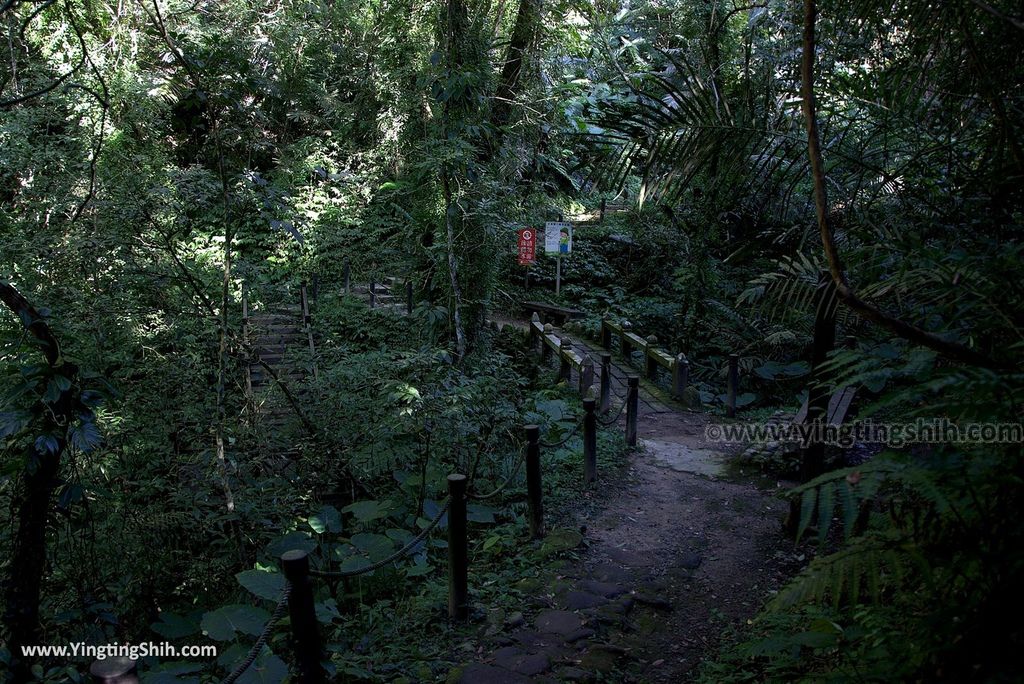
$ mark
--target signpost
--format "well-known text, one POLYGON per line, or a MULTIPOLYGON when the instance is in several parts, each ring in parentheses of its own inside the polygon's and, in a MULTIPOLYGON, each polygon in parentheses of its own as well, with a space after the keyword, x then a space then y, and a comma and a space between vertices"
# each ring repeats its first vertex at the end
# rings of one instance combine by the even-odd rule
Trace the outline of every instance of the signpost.
POLYGON ((525 288, 529 289, 529 269, 531 264, 535 262, 536 258, 536 248, 537 238, 536 231, 531 228, 524 228, 517 231, 518 239, 518 246, 517 250, 518 258, 518 264, 526 267, 524 282, 525 288))
POLYGON ((562 255, 569 255, 572 250, 573 228, 572 223, 561 221, 545 223, 545 252, 549 254, 556 254, 556 294, 560 294, 561 264, 562 255))
POLYGON ((519 265, 529 266, 536 261, 536 232, 531 228, 525 228, 517 231, 518 235, 518 261, 519 265))

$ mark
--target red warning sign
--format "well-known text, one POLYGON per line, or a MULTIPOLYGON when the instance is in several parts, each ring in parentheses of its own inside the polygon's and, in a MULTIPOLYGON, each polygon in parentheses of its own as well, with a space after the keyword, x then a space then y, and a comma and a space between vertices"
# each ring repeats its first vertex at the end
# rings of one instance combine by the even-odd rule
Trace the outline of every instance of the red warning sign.
POLYGON ((527 266, 535 262, 536 258, 536 230, 529 228, 525 228, 517 231, 518 235, 518 264, 527 266))

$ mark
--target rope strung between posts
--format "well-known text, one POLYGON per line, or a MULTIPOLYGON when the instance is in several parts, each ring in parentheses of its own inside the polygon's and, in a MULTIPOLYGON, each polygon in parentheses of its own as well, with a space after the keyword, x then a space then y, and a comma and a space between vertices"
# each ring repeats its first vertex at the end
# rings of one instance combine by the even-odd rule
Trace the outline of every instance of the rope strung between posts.
POLYGON ((401 558, 421 543, 426 537, 440 522, 450 505, 451 500, 448 496, 438 512, 425 528, 400 549, 387 557, 374 563, 355 569, 335 571, 326 571, 311 569, 309 575, 324 578, 341 578, 361 575, 381 568, 401 558))
POLYGON ((628 386, 625 394, 620 394, 615 388, 614 381, 608 384, 612 394, 617 397, 624 400, 628 397, 628 386))
POLYGON ((576 435, 583 422, 583 417, 581 416, 576 424, 566 437, 560 441, 555 443, 549 443, 542 440, 539 442, 541 446, 548 448, 557 448, 564 445, 576 435))
POLYGON ((269 638, 273 629, 278 621, 283 617, 288 605, 288 599, 291 592, 291 584, 286 581, 285 586, 275 608, 268 621, 244 660, 226 677, 222 680, 221 684, 234 684, 255 661, 269 638))
POLYGON ((604 426, 609 426, 617 422, 617 421, 622 414, 627 402, 623 401, 620 406, 614 417, 608 420, 598 419, 598 423, 604 426))
POLYGON ((484 500, 492 498, 503 492, 516 476, 525 460, 520 454, 517 462, 508 476, 502 484, 493 491, 483 495, 470 493, 466 496, 473 500, 484 500))

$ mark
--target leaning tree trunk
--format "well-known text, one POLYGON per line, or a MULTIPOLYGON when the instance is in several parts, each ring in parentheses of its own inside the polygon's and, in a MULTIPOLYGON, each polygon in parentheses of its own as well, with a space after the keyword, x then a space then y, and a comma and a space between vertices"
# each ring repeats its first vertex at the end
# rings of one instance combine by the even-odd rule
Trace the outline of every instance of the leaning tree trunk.
POLYGON ((52 403, 42 400, 37 413, 41 420, 40 434, 52 436, 53 440, 34 440, 29 454, 33 467, 25 468, 21 501, 17 506, 17 530, 12 551, 6 588, 6 608, 3 619, 7 632, 14 681, 29 681, 31 662, 22 657, 22 647, 39 643, 41 639, 39 612, 40 597, 46 562, 46 536, 51 502, 56 485, 61 458, 67 443, 67 431, 74 418, 75 393, 77 389, 78 367, 63 358, 60 346, 49 327, 34 307, 11 285, 0 281, 0 301, 20 319, 27 332, 36 339, 55 378, 65 378, 67 386, 52 403))
POLYGON ((817 221, 830 273, 841 301, 860 316, 915 344, 927 347, 953 360, 972 365, 990 368, 1008 368, 1012 365, 994 360, 972 348, 954 341, 947 340, 885 312, 860 298, 849 283, 833 231, 828 203, 825 170, 818 128, 814 87, 817 7, 816 0, 804 0, 804 20, 801 65, 801 84, 802 106, 807 131, 809 155, 817 221))

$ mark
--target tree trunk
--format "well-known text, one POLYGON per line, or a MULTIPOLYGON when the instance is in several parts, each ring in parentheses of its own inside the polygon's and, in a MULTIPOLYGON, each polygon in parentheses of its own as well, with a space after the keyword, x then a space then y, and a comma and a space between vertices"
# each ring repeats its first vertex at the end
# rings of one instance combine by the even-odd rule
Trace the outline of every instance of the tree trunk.
POLYGON ((500 150, 512 113, 512 105, 521 91, 521 76, 527 52, 535 42, 540 29, 543 0, 521 0, 501 75, 495 94, 491 111, 491 121, 494 131, 490 146, 490 155, 496 154, 500 150))
POLYGON ((809 153, 817 221, 830 272, 840 299, 860 316, 913 343, 930 348, 951 359, 972 365, 990 368, 1008 368, 1008 364, 1000 363, 965 345, 947 340, 888 314, 871 304, 860 299, 849 284, 833 233, 828 206, 824 164, 817 124, 814 88, 814 75, 817 7, 816 0, 804 0, 804 24, 801 66, 801 83, 802 105, 807 131, 809 153))
POLYGON ((42 583, 46 568, 46 536, 52 496, 56 487, 60 461, 66 446, 68 428, 75 418, 74 402, 79 368, 63 359, 60 346, 49 327, 39 314, 19 292, 7 283, 0 282, 0 301, 18 316, 26 330, 39 342, 47 362, 55 375, 65 378, 70 382, 69 388, 61 392, 55 401, 46 405, 38 412, 43 420, 39 433, 53 436, 57 444, 39 449, 34 442, 30 448, 31 466, 25 469, 23 498, 18 506, 18 527, 14 542, 6 591, 6 607, 4 618, 8 638, 7 643, 12 658, 11 669, 15 681, 29 681, 32 677, 30 671, 32 663, 21 656, 21 647, 40 643, 39 607, 42 583))

